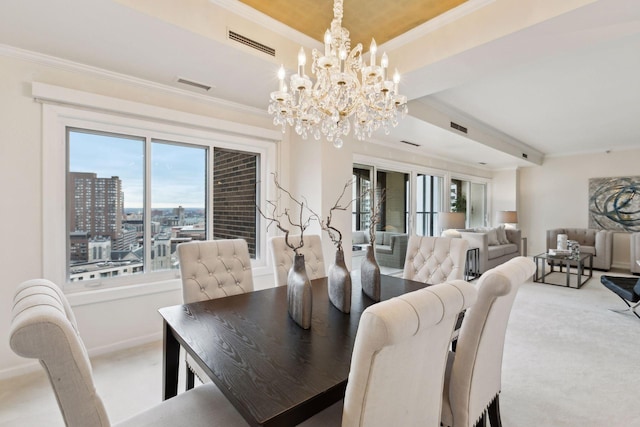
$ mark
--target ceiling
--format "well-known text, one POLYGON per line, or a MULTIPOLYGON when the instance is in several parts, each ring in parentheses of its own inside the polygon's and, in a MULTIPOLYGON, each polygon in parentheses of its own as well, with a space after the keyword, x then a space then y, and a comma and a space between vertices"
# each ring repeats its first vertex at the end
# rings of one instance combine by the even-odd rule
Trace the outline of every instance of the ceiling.
MULTIPOLYGON (((377 44, 382 44, 465 2, 465 0, 348 0, 343 2, 343 26, 349 30, 352 46, 361 43, 367 51, 373 37, 377 44)), ((286 25, 295 29, 321 42, 323 41, 324 34, 334 17, 333 0, 272 0, 268 1, 260 0, 240 0, 240 1, 286 25)))
MULTIPOLYGON (((544 157, 640 148, 640 20, 640 2, 636 0, 594 0, 581 7, 492 39, 477 42, 476 46, 410 70, 402 76, 401 91, 411 99, 409 115, 389 135, 375 134, 374 142, 488 169, 498 169, 539 164, 544 157), (467 136, 449 128, 451 120, 469 129, 467 136), (401 140, 417 143, 419 148, 403 144, 401 140), (529 159, 523 159, 522 153, 529 153, 529 159)), ((54 2, 33 2, 21 0, 3 0, 0 4, 0 53, 32 58, 34 52, 62 59, 59 66, 106 72, 108 76, 124 75, 134 81, 194 92, 198 95, 225 100, 266 111, 270 91, 275 89, 274 75, 277 60, 232 44, 195 27, 206 28, 209 20, 221 16, 221 4, 236 6, 237 0, 60 0, 54 2), (180 23, 158 18, 148 11, 178 6, 186 7, 180 23), (215 86, 204 93, 175 82, 178 76, 215 86), (200 14, 192 13, 197 6, 204 11, 200 14)), ((344 26, 355 34, 370 23, 376 30, 361 37, 392 38, 397 24, 385 24, 394 14, 386 11, 381 17, 369 18, 369 14, 381 10, 377 5, 430 3, 423 1, 346 0, 344 26), (364 3, 354 9, 362 24, 348 22, 349 3, 364 3)), ((318 21, 323 29, 329 25, 330 18, 315 16, 316 11, 329 0, 298 0, 287 2, 261 2, 306 12, 302 15, 291 14, 294 21, 311 18, 318 21)), ((420 24, 424 17, 412 12, 415 22, 404 18, 408 27, 420 24)), ((522 8, 522 13, 535 16, 539 10, 522 8)), ((485 3, 502 3, 510 0, 484 0, 485 3)), ((468 37, 471 42, 479 36, 469 31, 468 37)), ((401 36, 390 41, 388 45, 396 45, 401 36)), ((396 54, 397 62, 407 59, 396 54)), ((445 1, 445 8, 456 5, 445 1)))

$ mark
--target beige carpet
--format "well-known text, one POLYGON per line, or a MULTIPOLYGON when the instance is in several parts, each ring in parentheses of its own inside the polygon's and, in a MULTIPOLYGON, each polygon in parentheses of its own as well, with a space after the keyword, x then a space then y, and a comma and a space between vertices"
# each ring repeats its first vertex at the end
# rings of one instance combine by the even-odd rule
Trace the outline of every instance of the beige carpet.
POLYGON ((631 314, 621 314, 610 311, 609 308, 625 308, 624 302, 600 283, 600 274, 626 275, 618 272, 598 273, 579 290, 528 282, 523 285, 516 299, 508 327, 503 366, 501 405, 504 426, 517 427, 541 426, 622 427, 640 426, 640 406, 637 402, 640 395, 640 384, 637 366, 640 359, 640 320, 631 314))
MULTIPOLYGON (((517 296, 508 329, 503 366, 503 389, 500 400, 504 427, 631 427, 640 426, 640 407, 637 403, 640 390, 637 371, 638 349, 640 345, 640 320, 632 315, 611 312, 607 308, 624 308, 623 302, 599 283, 599 273, 580 290, 526 282, 517 296)), ((93 359, 97 385, 112 420, 116 422, 160 402, 162 346, 159 342, 122 352, 93 359)), ((42 372, 0 382, 0 426, 56 427, 64 425, 49 385, 42 372)))

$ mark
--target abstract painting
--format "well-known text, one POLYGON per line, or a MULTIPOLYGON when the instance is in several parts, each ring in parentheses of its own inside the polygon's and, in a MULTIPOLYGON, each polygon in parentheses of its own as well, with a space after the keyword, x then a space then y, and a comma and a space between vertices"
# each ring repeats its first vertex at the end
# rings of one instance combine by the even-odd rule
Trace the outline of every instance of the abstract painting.
POLYGON ((589 181, 589 228, 634 232, 640 231, 640 176, 628 177, 592 178, 589 181))

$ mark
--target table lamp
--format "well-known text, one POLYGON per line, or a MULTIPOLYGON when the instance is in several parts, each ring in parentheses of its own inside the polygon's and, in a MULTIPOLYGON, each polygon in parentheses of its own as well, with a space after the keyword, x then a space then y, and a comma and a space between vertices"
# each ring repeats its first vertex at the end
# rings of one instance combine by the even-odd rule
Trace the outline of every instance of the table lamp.
POLYGON ((439 224, 442 231, 442 237, 461 237, 460 233, 455 229, 461 229, 465 227, 465 212, 441 212, 438 214, 439 224))
POLYGON ((517 212, 515 211, 498 211, 496 217, 497 215, 497 222, 505 224, 505 226, 509 225, 509 228, 516 228, 516 224, 518 223, 517 212))

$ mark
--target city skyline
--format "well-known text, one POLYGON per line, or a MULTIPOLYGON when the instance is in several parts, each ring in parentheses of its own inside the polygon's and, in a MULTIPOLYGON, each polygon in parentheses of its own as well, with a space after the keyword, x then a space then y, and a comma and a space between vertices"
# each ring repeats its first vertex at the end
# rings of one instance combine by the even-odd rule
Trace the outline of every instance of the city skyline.
MULTIPOLYGON (((144 204, 144 138, 124 135, 93 133, 73 129, 69 133, 69 172, 85 172, 96 173, 99 178, 119 177, 122 182, 122 190, 124 194, 124 205, 126 209, 142 209, 144 204)), ((184 145, 158 140, 151 140, 151 209, 160 209, 181 206, 185 208, 204 208, 205 203, 206 173, 206 148, 184 145)))

